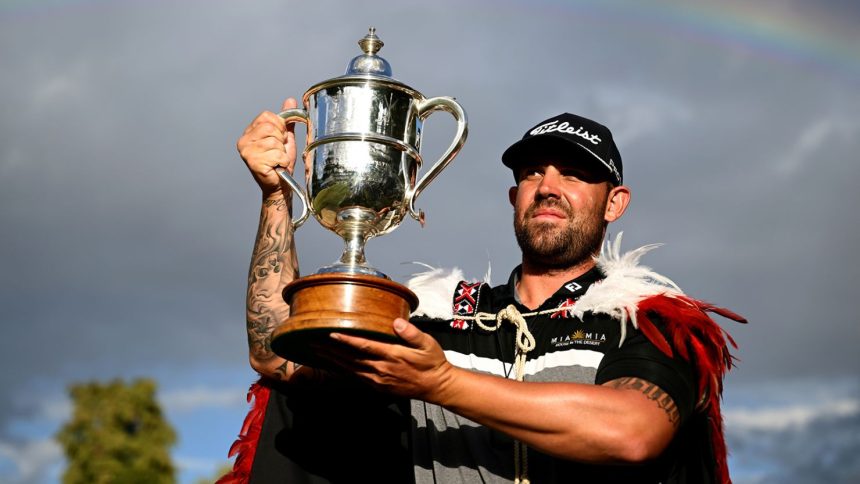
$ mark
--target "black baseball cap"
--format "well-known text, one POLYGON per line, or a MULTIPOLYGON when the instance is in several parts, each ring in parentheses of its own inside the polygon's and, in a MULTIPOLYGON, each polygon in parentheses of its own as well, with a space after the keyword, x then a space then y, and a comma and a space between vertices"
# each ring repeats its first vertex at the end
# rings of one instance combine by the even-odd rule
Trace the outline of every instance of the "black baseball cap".
POLYGON ((621 185, 623 181, 622 160, 609 128, 592 120, 574 114, 563 113, 541 122, 528 130, 521 139, 509 147, 502 155, 502 163, 516 172, 518 164, 527 161, 533 161, 536 157, 550 154, 556 156, 562 155, 560 159, 575 164, 589 165, 605 175, 609 181, 616 185, 621 185))

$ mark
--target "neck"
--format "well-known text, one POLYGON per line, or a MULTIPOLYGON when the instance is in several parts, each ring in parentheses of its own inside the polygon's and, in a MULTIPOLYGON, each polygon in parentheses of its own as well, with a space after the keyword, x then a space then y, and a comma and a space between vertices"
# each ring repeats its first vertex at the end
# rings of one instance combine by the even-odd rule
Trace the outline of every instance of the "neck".
POLYGON ((521 276, 516 288, 520 299, 527 308, 534 310, 555 293, 563 284, 584 274, 593 268, 597 264, 592 256, 569 267, 561 268, 549 268, 531 261, 523 260, 521 276))

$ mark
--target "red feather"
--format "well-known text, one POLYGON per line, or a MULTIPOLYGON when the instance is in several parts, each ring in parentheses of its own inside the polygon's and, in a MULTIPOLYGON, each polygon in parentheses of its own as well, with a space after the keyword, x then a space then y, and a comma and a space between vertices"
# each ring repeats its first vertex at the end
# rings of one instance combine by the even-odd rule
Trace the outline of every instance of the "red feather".
POLYGON ((253 464, 270 394, 271 381, 265 378, 260 378, 256 383, 252 384, 247 394, 247 401, 253 403, 245 419, 237 440, 233 443, 229 450, 228 457, 236 456, 232 471, 220 478, 215 484, 245 484, 249 482, 251 470, 253 464))
POLYGON ((637 322, 640 330, 657 348, 670 357, 674 355, 671 347, 665 338, 647 316, 647 314, 641 314, 637 316, 637 322))
POLYGON ((710 426, 712 442, 717 465, 716 474, 717 483, 731 484, 727 462, 727 449, 725 443, 720 405, 723 379, 726 373, 734 364, 727 345, 737 348, 735 341, 706 314, 711 312, 741 323, 747 323, 746 319, 729 310, 684 296, 658 295, 646 298, 639 302, 637 310, 637 322, 640 330, 656 347, 671 357, 673 353, 664 336, 647 315, 656 313, 665 323, 665 328, 672 345, 680 356, 694 365, 698 378, 699 409, 707 413, 710 426))

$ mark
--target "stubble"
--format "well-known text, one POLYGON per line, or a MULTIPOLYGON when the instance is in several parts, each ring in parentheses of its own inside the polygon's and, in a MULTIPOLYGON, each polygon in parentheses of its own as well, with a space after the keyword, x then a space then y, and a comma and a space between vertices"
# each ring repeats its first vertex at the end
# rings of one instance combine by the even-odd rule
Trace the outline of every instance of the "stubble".
POLYGON ((523 254, 523 260, 537 267, 544 267, 548 269, 566 269, 581 264, 599 252, 603 239, 605 223, 602 217, 603 210, 574 213, 570 206, 555 198, 545 198, 534 202, 521 217, 514 213, 514 228, 517 241, 523 254), (564 212, 568 223, 560 224, 534 219, 534 212, 542 208, 551 208, 564 212))

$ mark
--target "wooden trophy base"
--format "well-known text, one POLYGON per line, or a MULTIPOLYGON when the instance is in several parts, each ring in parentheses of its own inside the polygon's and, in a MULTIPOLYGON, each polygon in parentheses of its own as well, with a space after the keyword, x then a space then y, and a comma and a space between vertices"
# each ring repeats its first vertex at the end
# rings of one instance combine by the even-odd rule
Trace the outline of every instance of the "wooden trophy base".
POLYGON ((287 360, 318 368, 325 368, 329 366, 324 358, 317 356, 314 348, 323 347, 328 351, 337 351, 340 344, 330 338, 330 333, 335 332, 350 334, 381 341, 392 342, 400 341, 392 329, 392 321, 398 317, 406 319, 418 306, 418 297, 405 286, 384 278, 370 275, 335 272, 311 275, 297 279, 286 286, 283 291, 284 300, 290 305, 290 317, 274 331, 271 346, 274 352, 287 360))

